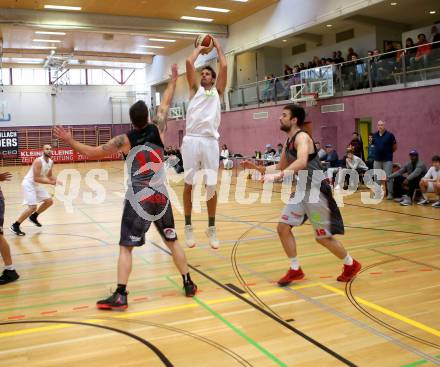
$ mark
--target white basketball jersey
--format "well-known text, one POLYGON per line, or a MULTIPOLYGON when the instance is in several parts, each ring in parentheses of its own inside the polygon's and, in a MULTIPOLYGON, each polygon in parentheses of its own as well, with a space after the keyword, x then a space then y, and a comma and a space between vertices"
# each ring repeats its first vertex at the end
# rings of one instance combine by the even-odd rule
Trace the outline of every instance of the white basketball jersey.
POLYGON ((34 160, 30 169, 24 178, 24 180, 26 180, 35 184, 37 184, 34 180, 34 164, 39 160, 41 161, 42 165, 40 177, 47 177, 48 173, 52 167, 53 165, 53 160, 49 159, 47 163, 43 156, 40 156, 34 160))
POLYGON ((189 103, 187 112, 186 123, 186 135, 190 136, 213 137, 217 140, 219 137, 218 129, 221 121, 221 108, 220 97, 216 88, 212 86, 211 90, 207 90, 201 85, 197 92, 189 103))

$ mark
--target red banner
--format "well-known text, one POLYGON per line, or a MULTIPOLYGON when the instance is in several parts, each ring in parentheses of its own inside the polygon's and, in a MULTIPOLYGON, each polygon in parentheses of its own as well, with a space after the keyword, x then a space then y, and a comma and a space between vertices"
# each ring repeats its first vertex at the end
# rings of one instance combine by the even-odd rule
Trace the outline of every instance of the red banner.
MULTIPOLYGON (((53 148, 52 153, 52 160, 56 163, 65 163, 87 161, 96 161, 96 159, 92 159, 85 156, 77 152, 70 148, 53 148)), ((29 164, 33 162, 36 158, 42 155, 42 149, 21 149, 19 152, 22 164, 29 164)), ((98 159, 101 161, 120 160, 121 158, 120 153, 115 153, 104 158, 98 159)))

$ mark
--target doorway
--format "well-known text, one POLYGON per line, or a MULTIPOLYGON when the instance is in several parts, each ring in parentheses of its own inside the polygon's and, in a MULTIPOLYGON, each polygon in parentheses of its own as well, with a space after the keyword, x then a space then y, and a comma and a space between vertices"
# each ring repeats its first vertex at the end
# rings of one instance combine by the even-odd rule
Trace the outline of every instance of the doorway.
POLYGON ((372 130, 371 131, 372 125, 372 119, 368 117, 369 118, 359 118, 355 120, 355 131, 358 132, 363 144, 363 147, 365 160, 368 160, 368 137, 372 130))

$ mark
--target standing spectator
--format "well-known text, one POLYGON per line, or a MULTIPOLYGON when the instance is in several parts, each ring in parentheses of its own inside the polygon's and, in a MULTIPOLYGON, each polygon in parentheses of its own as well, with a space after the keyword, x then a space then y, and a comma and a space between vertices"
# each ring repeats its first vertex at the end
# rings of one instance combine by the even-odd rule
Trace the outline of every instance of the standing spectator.
POLYGON ((352 150, 354 155, 364 160, 364 152, 362 140, 360 138, 359 134, 356 132, 354 132, 352 136, 352 138, 348 146, 352 150))
POLYGON ((262 95, 263 102, 265 103, 271 100, 272 99, 273 89, 272 78, 270 77, 272 76, 266 75, 263 82, 262 95))
POLYGON ((427 172, 426 166, 419 158, 418 152, 415 150, 411 150, 409 154, 410 161, 408 162, 398 171, 389 176, 388 181, 391 181, 394 177, 399 176, 407 175, 403 182, 403 184, 408 186, 408 194, 403 196, 403 200, 399 204, 403 206, 408 206, 412 204, 412 198, 416 189, 420 186, 420 182, 427 172))
POLYGON ((420 189, 422 193, 423 198, 417 203, 420 205, 424 205, 429 203, 428 196, 427 198, 426 193, 430 192, 434 192, 438 195, 438 199, 432 206, 440 209, 440 156, 437 155, 432 157, 432 166, 425 175, 420 182, 420 189))
MULTIPOLYGON (((397 143, 394 135, 390 132, 385 129, 385 122, 380 120, 377 124, 378 130, 373 136, 373 142, 375 146, 375 152, 374 169, 380 169, 385 171, 387 179, 392 175, 393 154, 397 148, 397 143)), ((391 181, 387 181, 387 186, 388 192, 387 197, 388 201, 393 199, 393 186, 391 181)))
POLYGON ((322 161, 327 154, 326 152, 321 146, 320 142, 315 142, 315 145, 316 151, 320 160, 322 161))
POLYGON ((433 25, 431 29, 430 42, 434 43, 435 42, 439 42, 434 44, 433 43, 432 48, 433 50, 439 48, 440 48, 440 33, 439 33, 436 25, 433 25))
POLYGON ((290 79, 293 73, 293 68, 291 67, 287 64, 285 64, 284 67, 284 73, 285 77, 284 80, 286 80, 286 81, 290 79))
POLYGON ((348 50, 347 59, 347 61, 352 61, 352 56, 356 56, 356 58, 359 58, 359 55, 358 54, 354 52, 353 48, 350 47, 348 50))
POLYGON ((405 57, 405 62, 406 68, 412 67, 414 65, 417 52, 417 48, 415 47, 414 42, 412 38, 408 37, 406 40, 405 46, 405 50, 397 53, 397 61, 401 69, 402 57, 405 57))
POLYGON ((335 59, 334 58, 335 63, 340 64, 338 63, 343 63, 345 60, 342 55, 342 51, 337 51, 335 59))
POLYGON ((369 169, 373 169, 375 157, 375 146, 373 140, 373 135, 371 134, 369 134, 368 141, 368 155, 366 163, 369 169))
POLYGON ((415 61, 419 66, 423 67, 427 67, 429 63, 429 57, 432 51, 432 46, 427 42, 425 34, 422 33, 418 35, 418 42, 416 43, 417 49, 416 58, 415 56, 415 61))

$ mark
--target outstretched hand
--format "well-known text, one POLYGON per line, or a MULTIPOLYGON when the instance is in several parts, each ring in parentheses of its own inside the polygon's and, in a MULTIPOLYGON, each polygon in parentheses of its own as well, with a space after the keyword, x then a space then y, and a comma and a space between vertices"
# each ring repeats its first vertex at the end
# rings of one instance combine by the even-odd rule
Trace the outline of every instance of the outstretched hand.
POLYGON ((0 173, 0 181, 10 181, 11 177, 12 179, 12 174, 8 172, 3 172, 5 173, 0 173))
POLYGON ((55 137, 65 142, 68 142, 73 139, 71 133, 62 126, 55 126, 53 130, 55 137))

